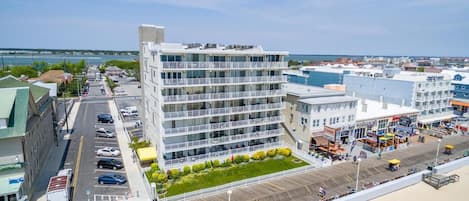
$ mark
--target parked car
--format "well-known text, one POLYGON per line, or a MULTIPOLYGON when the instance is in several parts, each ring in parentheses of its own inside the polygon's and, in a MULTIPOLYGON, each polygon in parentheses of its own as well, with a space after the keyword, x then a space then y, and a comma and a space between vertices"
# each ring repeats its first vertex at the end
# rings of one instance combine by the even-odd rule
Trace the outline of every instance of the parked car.
POLYGON ((112 117, 112 115, 108 114, 100 114, 96 117, 98 118, 98 122, 105 123, 113 123, 114 121, 112 117))
POLYGON ((97 153, 98 156, 118 156, 120 155, 120 151, 114 148, 110 147, 105 147, 101 149, 98 149, 96 153, 97 153))
POLYGON ((121 175, 117 174, 109 173, 111 174, 104 174, 98 177, 98 183, 101 184, 118 184, 120 185, 126 183, 127 181, 125 177, 121 175))
POLYGON ((115 159, 105 158, 107 159, 100 159, 97 164, 97 167, 102 169, 103 168, 109 169, 113 169, 115 170, 120 169, 124 167, 122 162, 115 159))
POLYGON ((111 138, 115 137, 115 134, 111 131, 104 128, 98 128, 100 129, 96 130, 96 137, 102 137, 111 138))

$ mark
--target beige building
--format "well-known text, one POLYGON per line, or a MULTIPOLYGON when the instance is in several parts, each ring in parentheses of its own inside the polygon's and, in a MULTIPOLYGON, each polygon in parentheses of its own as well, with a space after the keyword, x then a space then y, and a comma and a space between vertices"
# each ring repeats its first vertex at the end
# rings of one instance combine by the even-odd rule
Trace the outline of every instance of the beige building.
POLYGON ((0 97, 2 97, 2 103, 0 106, 0 200, 17 200, 24 196, 30 197, 34 187, 33 183, 39 176, 39 172, 45 161, 50 147, 56 145, 57 140, 53 122, 54 122, 55 114, 53 104, 53 100, 49 95, 48 89, 23 82, 11 76, 0 78, 0 97))

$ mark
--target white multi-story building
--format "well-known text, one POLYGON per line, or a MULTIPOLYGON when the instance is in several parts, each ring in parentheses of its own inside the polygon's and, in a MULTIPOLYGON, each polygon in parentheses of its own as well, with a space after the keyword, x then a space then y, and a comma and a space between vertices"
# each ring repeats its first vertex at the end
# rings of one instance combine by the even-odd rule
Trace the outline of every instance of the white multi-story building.
POLYGON ((408 72, 395 72, 389 73, 385 71, 382 73, 358 73, 345 75, 343 79, 348 94, 373 100, 377 100, 385 102, 409 107, 420 110, 418 122, 420 126, 430 127, 433 125, 438 125, 441 121, 449 119, 455 116, 450 105, 450 100, 452 96, 451 76, 444 74, 408 72))
POLYGON ((357 99, 349 96, 345 96, 345 92, 330 90, 312 86, 289 83, 286 86, 287 94, 286 101, 286 109, 284 110, 285 122, 286 127, 292 132, 293 142, 285 135, 285 141, 291 143, 303 142, 305 145, 300 148, 304 151, 308 151, 313 142, 313 138, 322 136, 326 137, 331 141, 339 143, 344 143, 353 129, 355 124, 357 109, 357 99), (332 134, 324 132, 325 131, 329 132, 332 131, 332 134))
POLYGON ((285 108, 282 99, 287 93, 281 88, 286 79, 280 72, 288 67, 284 59, 288 52, 280 51, 265 51, 259 46, 233 45, 164 43, 164 28, 150 25, 142 25, 139 29, 140 38, 141 74, 143 93, 144 115, 144 136, 156 145, 159 164, 163 169, 175 168, 194 163, 199 163, 208 160, 225 159, 237 154, 242 154, 281 146, 279 138, 283 133, 280 123, 284 121, 280 111, 285 108))

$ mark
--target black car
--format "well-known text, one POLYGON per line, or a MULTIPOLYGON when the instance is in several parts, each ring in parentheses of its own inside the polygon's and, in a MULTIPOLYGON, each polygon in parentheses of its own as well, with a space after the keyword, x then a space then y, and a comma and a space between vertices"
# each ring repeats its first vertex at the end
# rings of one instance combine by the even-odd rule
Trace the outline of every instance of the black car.
POLYGON ((113 123, 114 121, 112 117, 112 115, 108 114, 100 114, 96 117, 98 118, 98 122, 105 123, 113 123))
POLYGON ((97 164, 97 167, 100 168, 114 169, 115 170, 120 169, 124 167, 122 162, 115 159, 107 158, 103 159, 100 159, 97 164))

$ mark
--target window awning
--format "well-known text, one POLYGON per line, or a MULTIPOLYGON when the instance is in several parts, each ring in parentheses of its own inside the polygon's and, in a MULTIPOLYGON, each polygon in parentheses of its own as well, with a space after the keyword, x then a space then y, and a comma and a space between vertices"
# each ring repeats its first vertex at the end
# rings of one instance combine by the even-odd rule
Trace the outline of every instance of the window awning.
POLYGON ((157 157, 157 153, 155 147, 145 147, 147 148, 143 148, 137 149, 137 154, 141 162, 142 161, 155 161, 157 157))

